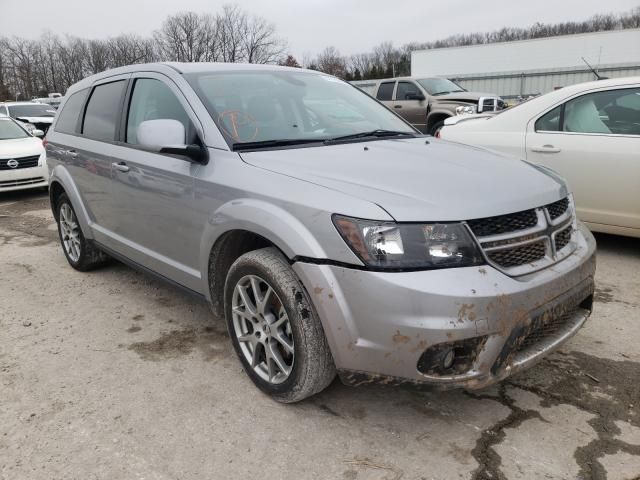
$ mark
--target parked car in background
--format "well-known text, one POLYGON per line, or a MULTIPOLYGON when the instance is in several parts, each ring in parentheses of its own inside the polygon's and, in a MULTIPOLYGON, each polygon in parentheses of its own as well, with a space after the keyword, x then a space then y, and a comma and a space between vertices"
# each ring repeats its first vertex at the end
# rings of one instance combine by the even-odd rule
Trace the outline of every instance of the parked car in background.
POLYGON ((345 383, 430 384, 478 389, 487 386, 537 362, 577 332, 592 311, 595 242, 590 232, 576 221, 570 193, 563 181, 541 168, 468 147, 427 138, 369 96, 333 76, 296 68, 242 64, 173 63, 136 65, 103 72, 71 86, 48 137, 51 203, 64 253, 71 267, 82 271, 95 268, 111 255, 207 299, 218 317, 225 318, 233 346, 247 374, 258 387, 283 403, 297 401, 325 389, 337 372, 345 383))
POLYGON ((493 94, 472 92, 468 92, 452 81, 445 78, 435 77, 426 78, 422 77, 399 77, 390 79, 355 81, 351 83, 385 104, 423 133, 435 134, 447 118, 458 115, 493 112, 499 111, 505 108, 505 104, 501 98, 493 94))
POLYGON ((593 231, 640 237, 640 77, 603 80, 569 86, 533 99, 488 118, 461 118, 447 120, 439 135, 444 139, 484 147, 551 168, 567 179, 574 194, 578 215, 593 231))
POLYGON ((32 98, 32 102, 35 102, 47 104, 51 106, 57 110, 62 102, 63 96, 61 93, 51 93, 46 97, 36 97, 32 98))
POLYGON ((29 130, 41 130, 46 134, 56 114, 56 109, 47 104, 35 102, 5 102, 0 104, 0 115, 7 115, 25 124, 29 130))
MULTIPOLYGON (((34 188, 46 188, 48 184, 48 170, 46 164, 46 155, 42 140, 29 134, 20 124, 9 117, 0 115, 0 193, 10 191, 34 188)), ((43 131, 36 131, 37 135, 43 136, 43 131)))

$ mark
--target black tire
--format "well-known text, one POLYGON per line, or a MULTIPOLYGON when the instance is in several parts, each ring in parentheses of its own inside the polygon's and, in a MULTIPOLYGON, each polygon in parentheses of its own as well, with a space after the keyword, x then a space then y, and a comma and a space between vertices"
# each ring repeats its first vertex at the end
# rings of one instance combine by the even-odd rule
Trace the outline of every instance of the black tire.
POLYGON ((269 247, 244 254, 233 263, 227 275, 224 294, 225 304, 225 315, 229 332, 233 345, 245 371, 257 387, 278 401, 286 403, 298 402, 325 389, 335 377, 336 370, 321 323, 305 289, 287 261, 277 249, 269 247), (285 310, 289 321, 293 346, 293 358, 290 372, 285 380, 277 384, 262 378, 254 369, 241 349, 234 323, 232 312, 232 302, 236 286, 250 275, 264 280, 273 290, 281 308, 285 310))
POLYGON ((75 269, 79 271, 88 271, 103 265, 108 262, 109 257, 92 243, 86 240, 82 231, 73 207, 67 195, 63 193, 59 196, 56 207, 58 232, 63 252, 69 264, 75 269), (77 228, 77 237, 79 245, 79 254, 72 253, 68 252, 65 243, 65 236, 62 217, 62 212, 63 208, 69 208, 73 214, 77 228))
POLYGON ((444 126, 444 120, 441 120, 433 125, 429 130, 429 135, 434 136, 436 136, 437 132, 444 126))

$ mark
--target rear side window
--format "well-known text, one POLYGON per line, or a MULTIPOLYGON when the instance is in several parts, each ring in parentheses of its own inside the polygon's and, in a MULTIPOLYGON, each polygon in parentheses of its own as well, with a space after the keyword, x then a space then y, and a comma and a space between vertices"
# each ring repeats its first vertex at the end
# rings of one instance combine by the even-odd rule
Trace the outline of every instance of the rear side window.
MULTIPOLYGON (((130 144, 137 144, 137 130, 139 126, 143 121, 160 119, 172 119, 181 122, 184 126, 188 136, 191 137, 194 133, 189 117, 176 96, 167 85, 160 81, 155 79, 138 79, 135 83, 128 114, 127 125, 126 142, 130 144)), ((189 138, 187 143, 194 143, 192 138, 189 138)))
POLYGON ((392 96, 395 82, 386 82, 380 84, 377 95, 376 99, 383 101, 388 101, 392 100, 392 96))
POLYGON ((116 134, 116 128, 119 111, 126 84, 124 80, 100 85, 94 88, 89 100, 86 110, 83 126, 83 134, 93 139, 105 141, 114 141, 116 134))
POLYGON ((82 107, 88 93, 88 89, 85 89, 74 94, 67 100, 56 122, 55 130, 62 133, 73 134, 77 133, 80 121, 82 107))
POLYGON ((550 111, 538 119, 535 124, 535 131, 560 131, 560 118, 561 114, 562 106, 559 106, 550 111))

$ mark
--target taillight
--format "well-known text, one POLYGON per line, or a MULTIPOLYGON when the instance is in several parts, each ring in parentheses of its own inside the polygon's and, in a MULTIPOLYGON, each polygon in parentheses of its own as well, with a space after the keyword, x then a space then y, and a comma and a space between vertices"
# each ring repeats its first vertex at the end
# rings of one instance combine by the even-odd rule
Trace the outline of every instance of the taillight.
POLYGON ((44 148, 46 148, 48 144, 48 139, 47 141, 46 137, 42 139, 42 144, 44 148))

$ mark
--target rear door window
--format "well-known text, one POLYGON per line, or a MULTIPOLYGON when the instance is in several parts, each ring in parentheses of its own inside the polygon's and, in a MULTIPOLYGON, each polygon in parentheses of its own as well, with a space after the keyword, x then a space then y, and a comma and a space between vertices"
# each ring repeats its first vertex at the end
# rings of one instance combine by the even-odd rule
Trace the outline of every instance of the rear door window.
POLYGON ((95 87, 92 93, 87 106, 82 131, 83 135, 96 140, 107 141, 111 142, 115 140, 118 116, 126 85, 126 81, 122 80, 99 85, 95 87))
POLYGON ((58 132, 70 134, 74 134, 78 131, 80 123, 81 111, 88 93, 88 89, 86 89, 75 93, 67 100, 56 122, 55 130, 58 132))
POLYGON ((535 130, 539 132, 540 131, 560 131, 560 121, 562 106, 558 106, 547 113, 538 119, 535 124, 535 130))
POLYGON ((385 82, 380 84, 377 94, 377 99, 383 101, 391 101, 393 93, 395 82, 385 82))

